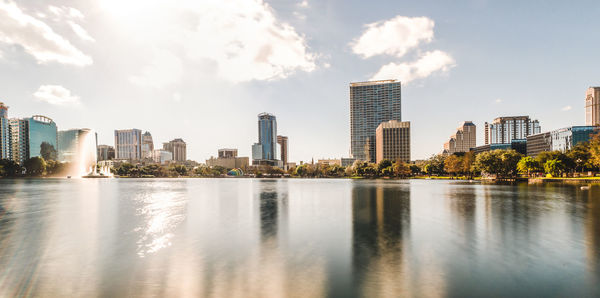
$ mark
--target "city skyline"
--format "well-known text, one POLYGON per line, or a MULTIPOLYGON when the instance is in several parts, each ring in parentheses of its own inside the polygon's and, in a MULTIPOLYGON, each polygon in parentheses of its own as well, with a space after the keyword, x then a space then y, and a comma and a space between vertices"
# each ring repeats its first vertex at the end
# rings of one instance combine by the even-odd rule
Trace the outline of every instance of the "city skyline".
MULTIPOLYGON (((411 120, 413 159, 422 159, 436 153, 462 119, 469 119, 479 126, 497 116, 521 114, 540 120, 544 131, 585 124, 584 99, 586 87, 600 85, 598 71, 591 66, 600 62, 595 52, 597 20, 581 16, 577 7, 585 7, 590 16, 600 9, 593 2, 579 1, 579 5, 554 2, 541 6, 511 1, 500 3, 469 1, 454 3, 416 3, 383 1, 364 3, 357 1, 244 1, 246 6, 267 16, 264 26, 250 22, 246 28, 256 36, 263 36, 269 27, 288 34, 286 39, 266 38, 277 52, 294 53, 288 61, 264 54, 275 61, 267 67, 228 45, 241 44, 252 54, 259 54, 264 45, 239 35, 234 31, 223 33, 197 56, 191 55, 199 44, 198 39, 184 40, 175 34, 185 23, 158 29, 156 19, 165 20, 188 9, 191 18, 203 19, 203 6, 187 2, 180 7, 162 7, 156 3, 132 2, 126 5, 113 1, 57 2, 50 6, 29 0, 0 4, 0 15, 7 20, 7 26, 0 28, 0 78, 7 84, 0 99, 12 108, 10 117, 22 118, 41 113, 55 120, 61 129, 88 127, 98 131, 99 144, 110 144, 114 128, 143 127, 157 139, 168 140, 175 134, 187 141, 191 159, 202 161, 220 147, 240 148, 240 156, 251 156, 249 145, 254 142, 253 116, 265 110, 277 115, 284 134, 291 137, 289 160, 296 161, 331 156, 338 157, 349 156, 350 131, 347 83, 389 76, 403 83, 403 117, 411 120), (391 32, 403 43, 381 42, 376 32, 391 32), (410 28, 417 38, 408 40, 396 32, 398 28, 410 28), (145 31, 160 32, 175 39, 170 43, 145 31), (424 63, 437 62, 433 72, 420 72, 424 63), (209 128, 218 121, 228 124, 218 133, 209 128), (33 33, 29 38, 16 38, 29 28, 33 33), (563 56, 566 49, 577 52, 576 58, 563 56), (131 17, 133 10, 154 18, 131 17), (163 121, 149 121, 149 117, 161 117, 163 121), (232 56, 220 55, 229 49, 232 56), (560 23, 547 16, 560 17, 560 23), (49 30, 51 39, 42 37, 49 30)), ((228 17, 239 14, 233 29, 238 29, 247 14, 208 0, 203 4, 228 17)), ((214 25, 199 22, 207 27, 191 32, 194 38, 214 25)), ((479 129, 477 139, 483 141, 483 129, 479 129)))

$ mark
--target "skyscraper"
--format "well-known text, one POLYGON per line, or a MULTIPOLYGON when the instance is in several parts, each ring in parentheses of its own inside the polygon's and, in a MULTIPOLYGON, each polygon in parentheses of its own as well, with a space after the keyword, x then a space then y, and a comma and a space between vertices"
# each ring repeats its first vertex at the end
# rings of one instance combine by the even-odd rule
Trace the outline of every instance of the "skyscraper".
POLYGON ((283 164, 284 168, 287 168, 288 158, 288 137, 279 135, 277 137, 277 142, 280 146, 281 153, 280 158, 283 164))
POLYGON ((142 146, 142 135, 141 130, 137 129, 130 129, 126 130, 115 130, 115 151, 116 159, 121 160, 140 160, 142 157, 141 144, 142 146))
POLYGON ((381 81, 350 83, 350 115, 351 137, 351 156, 360 160, 375 161, 375 132, 380 123, 392 120, 401 121, 401 82, 394 80, 385 80, 381 81))
POLYGON ((11 152, 13 161, 22 165, 29 157, 29 140, 28 142, 29 133, 28 126, 29 122, 25 119, 18 119, 14 118, 9 120, 10 131, 11 139, 11 152))
POLYGON ((405 162, 410 162, 411 155, 410 144, 410 122, 402 122, 394 120, 389 120, 391 121, 384 122, 379 125, 376 130, 376 162, 378 163, 385 159, 393 161, 398 160, 405 162))
POLYGON ((38 157, 43 157, 42 144, 46 143, 47 144, 53 147, 56 152, 58 151, 57 127, 53 120, 45 116, 40 115, 36 115, 29 118, 24 119, 28 122, 28 132, 29 154, 27 158, 38 157))
POLYGON ((150 132, 146 131, 142 136, 142 148, 141 146, 142 154, 142 158, 147 159, 145 158, 152 159, 153 157, 154 145, 152 136, 150 132))
POLYGON ((12 157, 11 138, 9 121, 8 116, 8 107, 4 103, 0 102, 0 159, 11 159, 12 157))
POLYGON ((165 150, 172 153, 172 160, 176 162, 184 162, 187 160, 186 147, 186 143, 180 138, 173 140, 169 142, 163 143, 163 150, 165 150))
POLYGON ((96 141, 96 134, 90 129, 85 128, 81 129, 73 129, 61 131, 58 131, 58 160, 62 162, 75 162, 84 157, 88 162, 95 161, 97 153, 96 150, 97 146, 96 141))
POLYGON ((444 152, 450 154, 461 152, 469 152, 470 148, 476 148, 476 126, 470 121, 465 121, 458 127, 456 133, 451 136, 448 142, 444 143, 444 152))
POLYGON ((114 147, 107 145, 98 145, 97 148, 97 155, 98 161, 102 161, 111 160, 115 158, 115 151, 114 147))
POLYGON ((532 120, 527 116, 511 116, 509 117, 499 117, 495 119, 492 124, 485 122, 485 145, 492 144, 509 144, 514 140, 521 140, 525 139, 530 135, 541 133, 541 128, 538 120, 532 120))
POLYGON ((600 87, 591 87, 587 89, 586 96, 586 126, 600 126, 600 87))
POLYGON ((255 143, 252 148, 253 156, 253 164, 257 165, 261 164, 270 165, 279 165, 277 158, 277 123, 276 118, 274 115, 267 113, 262 113, 258 115, 258 136, 259 138, 258 143, 255 143))

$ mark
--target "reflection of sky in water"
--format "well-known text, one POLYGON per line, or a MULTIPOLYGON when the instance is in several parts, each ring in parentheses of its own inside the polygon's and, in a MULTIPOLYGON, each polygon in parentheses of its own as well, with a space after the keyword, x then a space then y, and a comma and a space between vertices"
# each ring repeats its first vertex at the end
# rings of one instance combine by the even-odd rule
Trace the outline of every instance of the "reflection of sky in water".
POLYGON ((151 187, 152 191, 146 191, 141 193, 136 199, 136 205, 139 205, 136 211, 136 215, 142 218, 142 222, 141 226, 136 227, 134 231, 140 235, 137 245, 137 254, 141 257, 154 253, 164 248, 172 245, 171 241, 174 236, 174 231, 177 227, 185 218, 185 207, 187 198, 180 193, 168 190, 163 187, 151 187))
POLYGON ((600 186, 587 191, 571 186, 505 186, 437 181, 373 181, 331 180, 177 179, 29 180, 9 181, 0 179, 0 297, 46 296, 153 297, 286 297, 433 297, 530 296, 598 296, 600 292, 599 259, 600 251, 600 186))

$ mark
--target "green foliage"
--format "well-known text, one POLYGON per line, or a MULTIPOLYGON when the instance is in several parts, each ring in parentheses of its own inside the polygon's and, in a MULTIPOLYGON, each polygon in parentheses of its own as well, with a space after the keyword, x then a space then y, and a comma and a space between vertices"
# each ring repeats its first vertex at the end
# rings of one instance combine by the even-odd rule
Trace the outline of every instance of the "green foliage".
POLYGON ((558 159, 553 159, 551 160, 547 160, 545 164, 544 165, 544 169, 546 173, 551 175, 554 177, 558 177, 562 176, 562 173, 566 171, 566 167, 562 161, 558 159))
POLYGON ((120 176, 129 176, 131 171, 135 166, 129 163, 122 163, 122 164, 115 169, 114 168, 114 173, 115 173, 120 176))
POLYGON ((427 174, 431 176, 432 175, 441 175, 445 174, 445 164, 444 164, 446 157, 443 155, 435 155, 426 161, 423 167, 423 171, 427 174))
POLYGON ((494 150, 492 151, 484 152, 477 155, 473 166, 477 170, 483 173, 488 174, 495 175, 499 178, 506 178, 515 177, 517 173, 517 165, 520 160, 522 155, 513 150, 494 150))
POLYGON ((188 170, 186 166, 182 165, 176 165, 171 168, 171 171, 175 172, 178 176, 186 176, 188 172, 188 170))
POLYGON ((15 177, 21 175, 22 171, 22 167, 14 161, 6 159, 0 159, 0 167, 2 167, 2 169, 0 172, 0 177, 15 177))
POLYGON ((40 153, 43 159, 47 161, 53 160, 53 161, 57 160, 57 156, 58 154, 56 149, 54 146, 47 142, 42 142, 40 146, 40 153))
POLYGON ((34 176, 40 176, 44 174, 46 170, 46 164, 45 160, 41 157, 34 157, 29 159, 24 162, 24 166, 26 170, 27 175, 34 176))
POLYGON ((66 163, 61 163, 57 161, 53 160, 49 160, 47 161, 46 162, 46 175, 50 176, 57 175, 63 175, 68 167, 70 165, 66 163))
POLYGON ((532 173, 541 172, 542 168, 538 160, 528 156, 521 158, 517 165, 517 169, 519 173, 526 174, 529 176, 532 173))

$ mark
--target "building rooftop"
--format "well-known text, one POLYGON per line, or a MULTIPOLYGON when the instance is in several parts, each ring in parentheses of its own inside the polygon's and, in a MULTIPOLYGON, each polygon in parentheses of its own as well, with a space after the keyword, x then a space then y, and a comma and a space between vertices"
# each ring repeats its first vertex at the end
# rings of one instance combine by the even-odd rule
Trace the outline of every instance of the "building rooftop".
POLYGON ((394 83, 400 83, 400 81, 396 80, 379 80, 377 81, 372 81, 360 82, 356 82, 350 83, 351 88, 352 87, 365 86, 376 85, 394 83))

